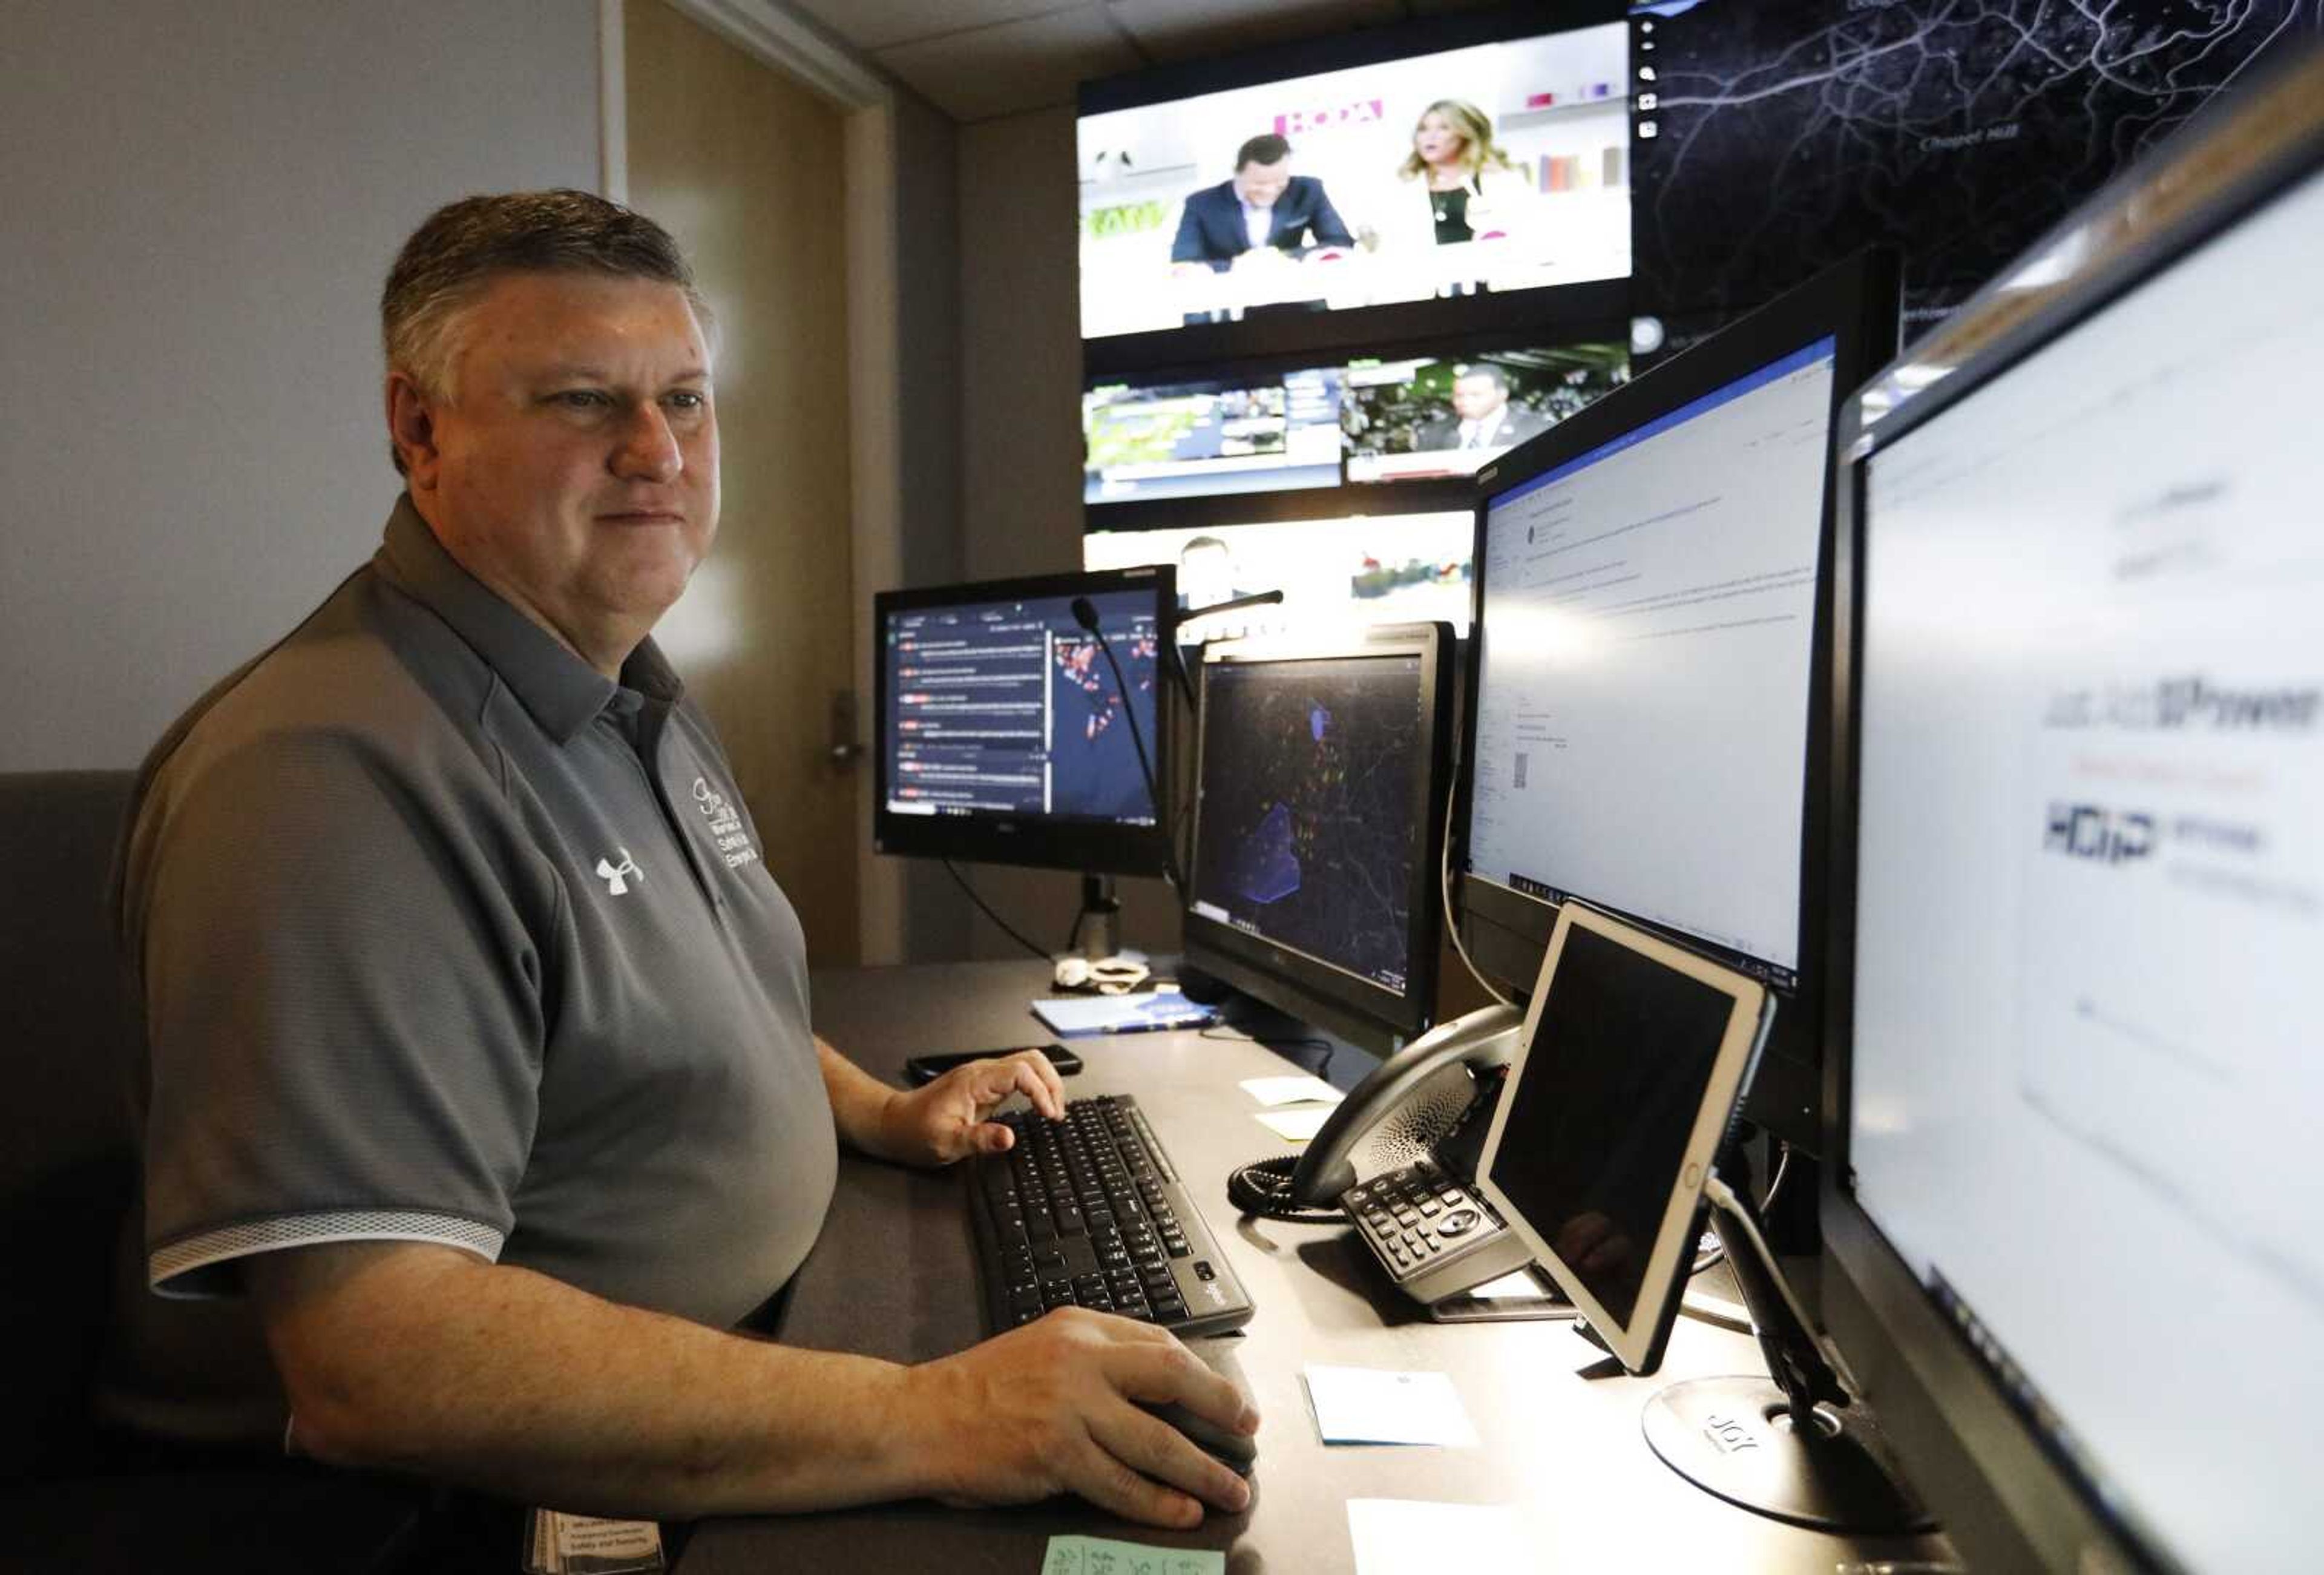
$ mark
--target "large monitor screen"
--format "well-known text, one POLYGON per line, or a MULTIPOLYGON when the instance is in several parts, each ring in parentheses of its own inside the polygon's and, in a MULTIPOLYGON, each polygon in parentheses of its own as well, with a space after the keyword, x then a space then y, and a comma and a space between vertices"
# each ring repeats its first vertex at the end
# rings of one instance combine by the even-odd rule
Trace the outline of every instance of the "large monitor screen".
POLYGON ((2269 51, 2315 37, 2324 20, 2317 0, 2190 0, 2171 4, 2065 5, 2020 0, 1965 5, 1939 0, 1644 0, 1632 8, 1637 306, 1643 310, 1716 323, 1767 299, 1867 244, 1896 244, 1905 253, 1906 323, 1916 330, 1943 317, 2079 201, 2162 140, 2269 51))
POLYGON ((1085 502, 1091 505, 1243 493, 1338 487, 1342 483, 1341 373, 1333 367, 1281 373, 1143 384, 1110 381, 1087 390, 1084 398, 1085 502))
POLYGON ((1229 661, 1205 666, 1199 841, 1190 910, 1400 993, 1409 987, 1411 894, 1420 841, 1413 834, 1416 787, 1425 795, 1431 703, 1420 653, 1276 661, 1229 661))
POLYGON ((1307 1023, 1378 1051, 1394 1050, 1426 1027, 1434 1013, 1439 929, 1433 893, 1440 860, 1452 717, 1451 631, 1438 623, 1384 625, 1322 637, 1224 642, 1205 646, 1194 834, 1183 928, 1186 964, 1307 1023))
POLYGON ((1164 690, 1158 656, 1171 613, 1167 569, 1126 576, 1072 576, 881 594, 875 602, 880 719, 878 817, 881 851, 934 852, 999 861, 1021 861, 1141 872, 1159 868, 1161 819, 1147 784, 1147 767, 1167 782, 1157 715, 1164 690), (1112 663, 1076 614, 1075 602, 1085 601, 1111 649, 1112 663))
POLYGON ((1710 943, 1787 986, 1797 975, 1809 700, 1837 341, 1828 336, 1802 343, 1729 382, 1485 499, 1480 611, 1486 633, 1478 673, 1467 859, 1471 876, 1554 903, 1571 895, 1710 943))
POLYGON ((1629 378, 1629 352, 1626 344, 1606 343, 1435 358, 1360 361, 1343 373, 1341 422, 1348 439, 1347 475, 1351 484, 1386 483, 1472 476, 1480 466, 1566 419, 1629 378))
POLYGON ((2324 1104, 2314 977, 2324 924, 2324 537, 2316 529, 2324 460, 2301 397, 2324 354, 2324 297, 2273 286, 2310 273, 2324 250, 2324 176, 2320 176, 1875 450, 1864 467, 1860 752, 1849 1156, 1858 1202, 2022 1420, 2163 1569, 2287 1570, 2312 1562, 2300 1485, 2324 1480, 2324 1240, 2314 1226, 2316 1119, 2324 1104))
POLYGON ((1262 592, 1280 591, 1284 599, 1185 623, 1184 641, 1327 630, 1335 626, 1442 621, 1465 631, 1471 616, 1473 514, 1461 511, 1194 528, 1093 532, 1084 538, 1084 565, 1091 570, 1171 564, 1185 606, 1193 611, 1262 592))
POLYGON ((1266 314, 1323 312, 1628 277, 1630 268, 1628 28, 1618 21, 1543 36, 1462 47, 1083 115, 1078 124, 1082 328, 1085 339, 1142 333, 1266 314))

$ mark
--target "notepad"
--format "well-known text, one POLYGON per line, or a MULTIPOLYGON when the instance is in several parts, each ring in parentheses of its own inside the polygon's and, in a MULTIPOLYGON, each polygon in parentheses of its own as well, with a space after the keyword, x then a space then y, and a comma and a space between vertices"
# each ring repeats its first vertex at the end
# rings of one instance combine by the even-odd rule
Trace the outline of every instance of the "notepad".
POLYGON ((1271 1107, 1308 1102, 1338 1103, 1344 1096, 1329 1083, 1313 1075, 1303 1074, 1243 1079, 1239 1085, 1261 1105, 1271 1107))
POLYGON ((1333 1107, 1304 1106, 1285 1110, 1272 1110, 1255 1112, 1253 1118, 1289 1142, 1304 1142, 1313 1138, 1333 1114, 1333 1107))
POLYGON ((1220 1551, 1170 1548, 1076 1535, 1050 1537, 1041 1568, 1043 1575, 1224 1575, 1225 1557, 1220 1551))
POLYGON ((1044 998, 1032 1001, 1032 1011, 1047 1027, 1061 1036, 1156 1031, 1200 1027, 1215 1020, 1216 1008, 1194 1002, 1175 990, 1111 996, 1044 998))
POLYGON ((1474 1570, 1521 1570, 1536 1567, 1540 1551, 1527 1546, 1517 1510, 1504 1506, 1479 1506, 1386 1499, 1350 1499, 1346 1506, 1358 1575, 1436 1575, 1448 1567, 1447 1549, 1459 1549, 1458 1567, 1474 1570))
POLYGON ((1479 1438, 1448 1376, 1440 1372, 1411 1372, 1309 1364, 1302 1371, 1320 1438, 1326 1443, 1388 1443, 1477 1447, 1479 1438))

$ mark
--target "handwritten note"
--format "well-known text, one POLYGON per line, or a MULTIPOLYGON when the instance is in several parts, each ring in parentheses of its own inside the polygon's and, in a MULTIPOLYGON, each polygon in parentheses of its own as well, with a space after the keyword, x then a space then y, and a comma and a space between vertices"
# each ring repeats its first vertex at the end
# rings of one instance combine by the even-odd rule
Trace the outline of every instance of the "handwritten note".
POLYGON ((1225 1555, 1219 1551, 1173 1549, 1084 1536, 1052 1536, 1042 1566, 1043 1575, 1224 1575, 1225 1555))

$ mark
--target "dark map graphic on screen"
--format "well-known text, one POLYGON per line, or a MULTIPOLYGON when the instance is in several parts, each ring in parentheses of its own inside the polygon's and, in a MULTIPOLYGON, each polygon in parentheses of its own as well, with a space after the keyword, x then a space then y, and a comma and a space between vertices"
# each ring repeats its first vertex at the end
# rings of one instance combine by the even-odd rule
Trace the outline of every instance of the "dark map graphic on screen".
POLYGON ((1406 965, 1407 897, 1412 873, 1416 773, 1421 769, 1421 693, 1418 659, 1402 657, 1217 665, 1205 676, 1205 757, 1195 894, 1198 901, 1226 910, 1230 922, 1359 975, 1400 989, 1406 965))
POLYGON ((2324 30, 2324 0, 1675 0, 1633 8, 1635 262, 1642 306, 1679 318, 1738 315, 1877 239, 1904 247, 1908 336, 1958 304, 2104 181, 2182 124, 2218 89, 2267 56, 2324 30))

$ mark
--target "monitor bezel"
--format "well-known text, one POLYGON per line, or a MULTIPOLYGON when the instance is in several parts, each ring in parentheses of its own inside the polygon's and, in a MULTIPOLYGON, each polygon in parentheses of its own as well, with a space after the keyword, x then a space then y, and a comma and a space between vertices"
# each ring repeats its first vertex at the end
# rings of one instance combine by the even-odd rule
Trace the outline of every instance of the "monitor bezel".
POLYGON ((1775 1000, 1764 982, 1575 900, 1561 907, 1530 1001, 1519 1042, 1477 1167, 1478 1187, 1629 1372, 1644 1376, 1656 1371, 1677 1314, 1702 1225, 1704 1184, 1749 1082, 1774 1011, 1775 1000), (1505 1144, 1516 1094, 1537 1050, 1540 1022, 1571 933, 1584 928, 1729 997, 1729 1016, 1679 1163, 1669 1180, 1669 1190, 1628 1322, 1617 1320, 1497 1179, 1494 1167, 1505 1144))
POLYGON ((1213 671, 1226 665, 1284 665, 1319 660, 1415 656, 1420 659, 1420 689, 1426 702, 1421 779, 1413 792, 1413 865, 1407 889, 1406 989, 1400 993, 1283 943, 1252 934, 1194 910, 1199 898, 1203 766, 1209 741, 1209 707, 1198 712, 1192 847, 1182 904, 1185 962, 1270 1005, 1368 1048, 1392 1049, 1425 1030, 1433 1019, 1441 928, 1437 897, 1452 737, 1452 633, 1449 623, 1376 624, 1363 631, 1318 638, 1262 638, 1217 642, 1204 648, 1202 685, 1206 698, 1213 671))
POLYGON ((878 853, 1118 875, 1162 876, 1169 870, 1173 684, 1166 668, 1175 659, 1176 566, 1162 565, 1010 578, 879 592, 874 596, 872 630, 874 709, 872 847, 878 853), (917 815, 890 811, 889 619, 896 613, 1011 600, 1102 595, 1136 591, 1151 595, 1159 642, 1152 736, 1144 739, 1159 800, 1153 825, 1144 826, 1091 817, 995 814, 917 815))
POLYGON ((2324 51, 2263 76, 2248 93, 2198 114, 2168 156, 2152 160, 2084 203, 1931 335, 1868 382, 1843 412, 1836 443, 1835 657, 1828 733, 1837 806, 1829 868, 1821 1121, 1826 1158, 1819 1182, 1817 1219, 1826 1250, 1818 1311, 1922 1497, 1969 1561, 1979 1568, 2172 1567, 2029 1423, 1856 1198, 1849 1151, 1862 663, 1867 463, 2303 180, 2324 179, 2324 51))
MULTIPOLYGON (((1827 336, 1834 340, 1833 421, 1857 385, 1896 352, 1901 327, 1901 258, 1891 250, 1862 251, 1645 373, 1480 471, 1474 511, 1471 607, 1452 856, 1462 933, 1478 967, 1517 992, 1531 989, 1556 917, 1557 905, 1476 875, 1471 862, 1479 684, 1490 635, 1483 622, 1487 572, 1483 557, 1489 510, 1501 494, 1827 336)), ((1824 944, 1822 905, 1832 787, 1821 764, 1828 759, 1835 517, 1831 472, 1827 465, 1821 512, 1803 751, 1799 928, 1795 967, 1786 972, 1683 931, 1626 912, 1597 894, 1578 892, 1573 897, 1769 983, 1785 999, 1812 1000, 1821 987, 1815 976, 1824 944)), ((1784 1013, 1753 1090, 1748 1114, 1753 1120, 1805 1152, 1819 1147, 1819 1073, 1815 1013, 1784 1013)))

